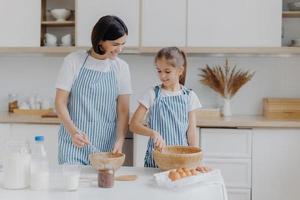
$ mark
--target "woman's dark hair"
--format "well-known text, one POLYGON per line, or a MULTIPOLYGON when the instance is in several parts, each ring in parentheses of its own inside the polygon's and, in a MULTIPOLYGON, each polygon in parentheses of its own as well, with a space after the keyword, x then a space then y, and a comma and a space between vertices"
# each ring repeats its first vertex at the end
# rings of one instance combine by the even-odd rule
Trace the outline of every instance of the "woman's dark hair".
POLYGON ((105 52, 101 47, 99 44, 102 41, 111 40, 115 40, 125 35, 125 34, 128 35, 128 30, 126 25, 125 24, 119 17, 115 16, 108 15, 100 18, 96 24, 94 25, 91 36, 91 39, 93 50, 97 53, 102 55, 106 53, 105 52))
POLYGON ((187 65, 187 60, 185 52, 176 47, 167 47, 162 49, 157 53, 157 54, 155 58, 155 63, 159 60, 163 58, 172 66, 175 67, 179 67, 183 66, 184 67, 184 71, 183 72, 179 78, 179 83, 183 85, 185 84, 186 71, 187 65))

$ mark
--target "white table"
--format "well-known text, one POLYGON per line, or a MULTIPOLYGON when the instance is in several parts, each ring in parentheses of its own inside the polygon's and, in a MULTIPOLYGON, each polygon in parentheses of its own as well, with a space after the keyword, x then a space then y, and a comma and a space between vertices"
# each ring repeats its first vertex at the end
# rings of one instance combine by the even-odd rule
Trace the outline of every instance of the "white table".
POLYGON ((227 198, 226 192, 222 186, 222 184, 214 184, 210 185, 196 184, 191 185, 178 189, 173 189, 161 188, 157 186, 155 180, 154 182, 153 174, 159 172, 159 169, 147 168, 127 167, 123 167, 116 172, 116 175, 124 175, 133 174, 138 175, 138 179, 134 181, 115 181, 114 188, 98 188, 96 180, 97 176, 95 171, 89 167, 82 170, 79 190, 71 192, 63 190, 59 184, 58 179, 54 180, 52 175, 51 188, 46 191, 34 191, 29 189, 17 190, 8 190, 3 188, 2 183, 2 172, 0 178, 1 182, 0 195, 0 199, 7 200, 77 200, 98 200, 102 199, 109 200, 120 200, 118 199, 126 200, 128 199, 133 200, 137 199, 148 200, 163 200, 168 199, 177 200, 226 200, 227 198))

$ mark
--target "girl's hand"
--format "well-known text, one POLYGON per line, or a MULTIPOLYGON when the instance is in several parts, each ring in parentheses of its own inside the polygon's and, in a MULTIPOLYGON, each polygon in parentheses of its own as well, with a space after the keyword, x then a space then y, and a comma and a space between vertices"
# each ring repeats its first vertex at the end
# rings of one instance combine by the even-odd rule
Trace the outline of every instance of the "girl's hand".
POLYGON ((163 149, 161 148, 165 147, 165 142, 161 135, 157 132, 155 131, 153 131, 153 133, 151 137, 153 139, 155 147, 159 149, 163 149))
POLYGON ((71 134, 71 139, 73 144, 77 147, 81 148, 90 143, 88 139, 87 134, 83 133, 75 132, 77 133, 71 134))
POLYGON ((118 140, 117 140, 114 146, 114 148, 112 152, 113 154, 118 153, 122 153, 122 149, 124 141, 124 139, 120 139, 118 140))
POLYGON ((200 173, 204 173, 212 171, 212 168, 202 165, 199 165, 196 169, 196 170, 202 172, 200 173))

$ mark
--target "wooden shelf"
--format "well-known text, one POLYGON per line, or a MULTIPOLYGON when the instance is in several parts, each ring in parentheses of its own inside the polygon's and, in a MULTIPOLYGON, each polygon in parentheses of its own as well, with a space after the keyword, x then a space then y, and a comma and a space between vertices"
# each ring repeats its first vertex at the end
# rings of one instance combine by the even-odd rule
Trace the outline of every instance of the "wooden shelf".
MULTIPOLYGON (((253 55, 299 55, 300 53, 300 47, 235 47, 190 47, 186 48, 184 47, 182 48, 186 53, 193 54, 241 54, 248 55, 246 54, 253 55)), ((141 47, 139 50, 140 53, 154 53, 158 52, 161 47, 141 47)))
MULTIPOLYGON (((28 54, 26 53, 35 54, 67 54, 81 49, 86 50, 87 50, 91 47, 78 47, 72 46, 68 47, 58 46, 56 47, 0 47, 0 54, 13 54, 17 53, 18 54, 28 54)), ((138 52, 138 48, 132 47, 128 47, 124 49, 123 54, 137 54, 138 52)))
POLYGON ((282 16, 285 18, 300 18, 300 11, 283 11, 282 16))
MULTIPOLYGON (((183 47, 182 49, 189 54, 194 54, 217 55, 223 55, 227 54, 242 55, 253 55, 257 56, 261 55, 274 56, 285 56, 300 55, 300 47, 236 47, 238 48, 230 47, 191 47, 187 48, 183 47)), ((33 54, 67 54, 77 50, 83 49, 86 50, 90 47, 77 47, 73 46, 69 47, 61 47, 56 47, 0 47, 0 54, 33 54)), ((121 54, 154 54, 158 52, 162 47, 140 47, 142 48, 134 47, 126 47, 121 54)))
POLYGON ((56 21, 42 21, 42 26, 75 26, 75 21, 62 21, 64 22, 56 21))

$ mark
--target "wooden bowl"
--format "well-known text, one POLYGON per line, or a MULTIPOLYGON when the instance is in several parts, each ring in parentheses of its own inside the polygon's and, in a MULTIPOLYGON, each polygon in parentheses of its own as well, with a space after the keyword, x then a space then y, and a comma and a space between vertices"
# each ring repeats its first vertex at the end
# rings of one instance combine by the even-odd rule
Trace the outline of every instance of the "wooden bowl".
POLYGON ((203 157, 202 151, 201 149, 197 147, 185 146, 167 146, 162 149, 162 151, 157 150, 153 150, 153 154, 154 160, 157 166, 162 170, 167 170, 177 168, 196 168, 200 163, 203 157))
POLYGON ((89 159, 93 168, 94 168, 97 170, 108 168, 112 168, 116 171, 124 163, 125 159, 125 154, 123 153, 117 153, 113 154, 112 152, 97 152, 89 155, 89 159))

